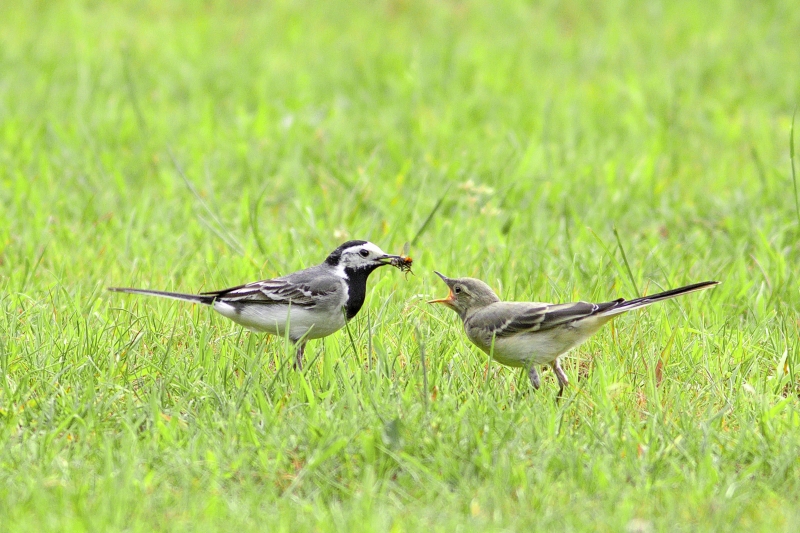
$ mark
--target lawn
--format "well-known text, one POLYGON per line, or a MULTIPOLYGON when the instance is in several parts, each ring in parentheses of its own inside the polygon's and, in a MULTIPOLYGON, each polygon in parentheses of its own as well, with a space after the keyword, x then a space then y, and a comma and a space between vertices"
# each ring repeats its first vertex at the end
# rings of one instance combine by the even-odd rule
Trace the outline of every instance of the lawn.
POLYGON ((22 2, 0 2, 0 529, 7 531, 629 531, 798 531, 800 527, 800 209, 791 148, 793 114, 800 99, 800 12, 794 2, 677 2, 234 1, 22 2), (290 369, 291 349, 283 339, 252 334, 203 306, 106 292, 108 286, 132 286, 188 292, 219 289, 319 264, 340 242, 367 238, 393 254, 410 241, 414 275, 383 268, 370 277, 366 305, 347 329, 309 344, 303 372, 290 369), (425 302, 447 293, 434 271, 484 279, 505 299, 544 301, 608 301, 715 278, 722 285, 620 317, 563 360, 571 385, 557 404, 555 375, 545 369, 538 393, 520 372, 494 363, 466 340, 456 314, 425 302))

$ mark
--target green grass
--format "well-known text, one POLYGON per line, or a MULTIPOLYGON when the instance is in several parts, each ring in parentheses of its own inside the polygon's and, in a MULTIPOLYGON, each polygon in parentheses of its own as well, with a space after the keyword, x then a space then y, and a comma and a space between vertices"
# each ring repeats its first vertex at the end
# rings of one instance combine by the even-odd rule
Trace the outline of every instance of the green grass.
POLYGON ((524 531, 797 531, 800 526, 800 290, 800 229, 790 157, 790 125, 800 94, 800 12, 793 2, 419 2, 241 2, 2 2, 0 8, 0 526, 3 531, 524 531), (104 292, 112 284, 198 292, 260 279, 315 264, 345 238, 367 238, 396 253, 424 227, 412 250, 415 276, 384 269, 372 276, 366 306, 346 331, 308 345, 312 363, 301 374, 288 369, 289 352, 282 340, 253 335, 202 307, 104 292), (536 395, 520 373, 495 365, 465 340, 455 314, 423 302, 446 293, 433 271, 481 277, 507 298, 545 301, 604 300, 715 278, 723 285, 619 319, 567 358, 568 396, 557 406, 555 377, 547 371, 536 395))

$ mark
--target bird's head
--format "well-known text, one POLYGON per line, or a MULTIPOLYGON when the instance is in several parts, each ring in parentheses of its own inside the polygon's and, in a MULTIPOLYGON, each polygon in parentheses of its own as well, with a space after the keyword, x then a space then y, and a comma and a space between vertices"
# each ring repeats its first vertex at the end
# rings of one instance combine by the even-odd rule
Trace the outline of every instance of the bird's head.
POLYGON ((348 272, 356 272, 369 273, 379 267, 386 265, 394 265, 401 260, 400 256, 387 254, 376 245, 370 242, 361 240, 353 240, 344 243, 337 248, 329 255, 325 261, 329 266, 341 268, 348 272))
POLYGON ((487 284, 480 280, 472 278, 449 278, 440 273, 435 271, 435 272, 447 285, 449 289, 449 293, 447 297, 429 301, 428 303, 438 303, 444 305, 458 313, 463 320, 470 312, 484 307, 501 300, 487 284))

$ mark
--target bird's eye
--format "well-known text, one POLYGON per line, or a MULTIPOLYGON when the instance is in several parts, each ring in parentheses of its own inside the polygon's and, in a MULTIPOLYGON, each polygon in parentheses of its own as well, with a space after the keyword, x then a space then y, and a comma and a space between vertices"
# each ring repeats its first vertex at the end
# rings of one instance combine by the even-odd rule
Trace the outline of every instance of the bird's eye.
POLYGON ((360 256, 365 258, 369 256, 369 251, 365 249, 363 249, 359 251, 359 254, 360 256))
POLYGON ((454 288, 454 293, 457 294, 461 293, 462 291, 462 290, 461 286, 457 285, 454 288))

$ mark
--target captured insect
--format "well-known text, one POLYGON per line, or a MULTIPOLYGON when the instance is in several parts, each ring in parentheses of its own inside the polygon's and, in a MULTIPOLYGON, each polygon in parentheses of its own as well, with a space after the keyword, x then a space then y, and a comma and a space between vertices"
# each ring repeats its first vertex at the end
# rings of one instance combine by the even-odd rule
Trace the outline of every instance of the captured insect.
POLYGON ((399 257, 392 259, 391 264, 392 266, 396 267, 405 273, 411 272, 411 267, 413 262, 412 258, 408 256, 410 248, 410 243, 406 242, 403 248, 403 252, 399 257))

